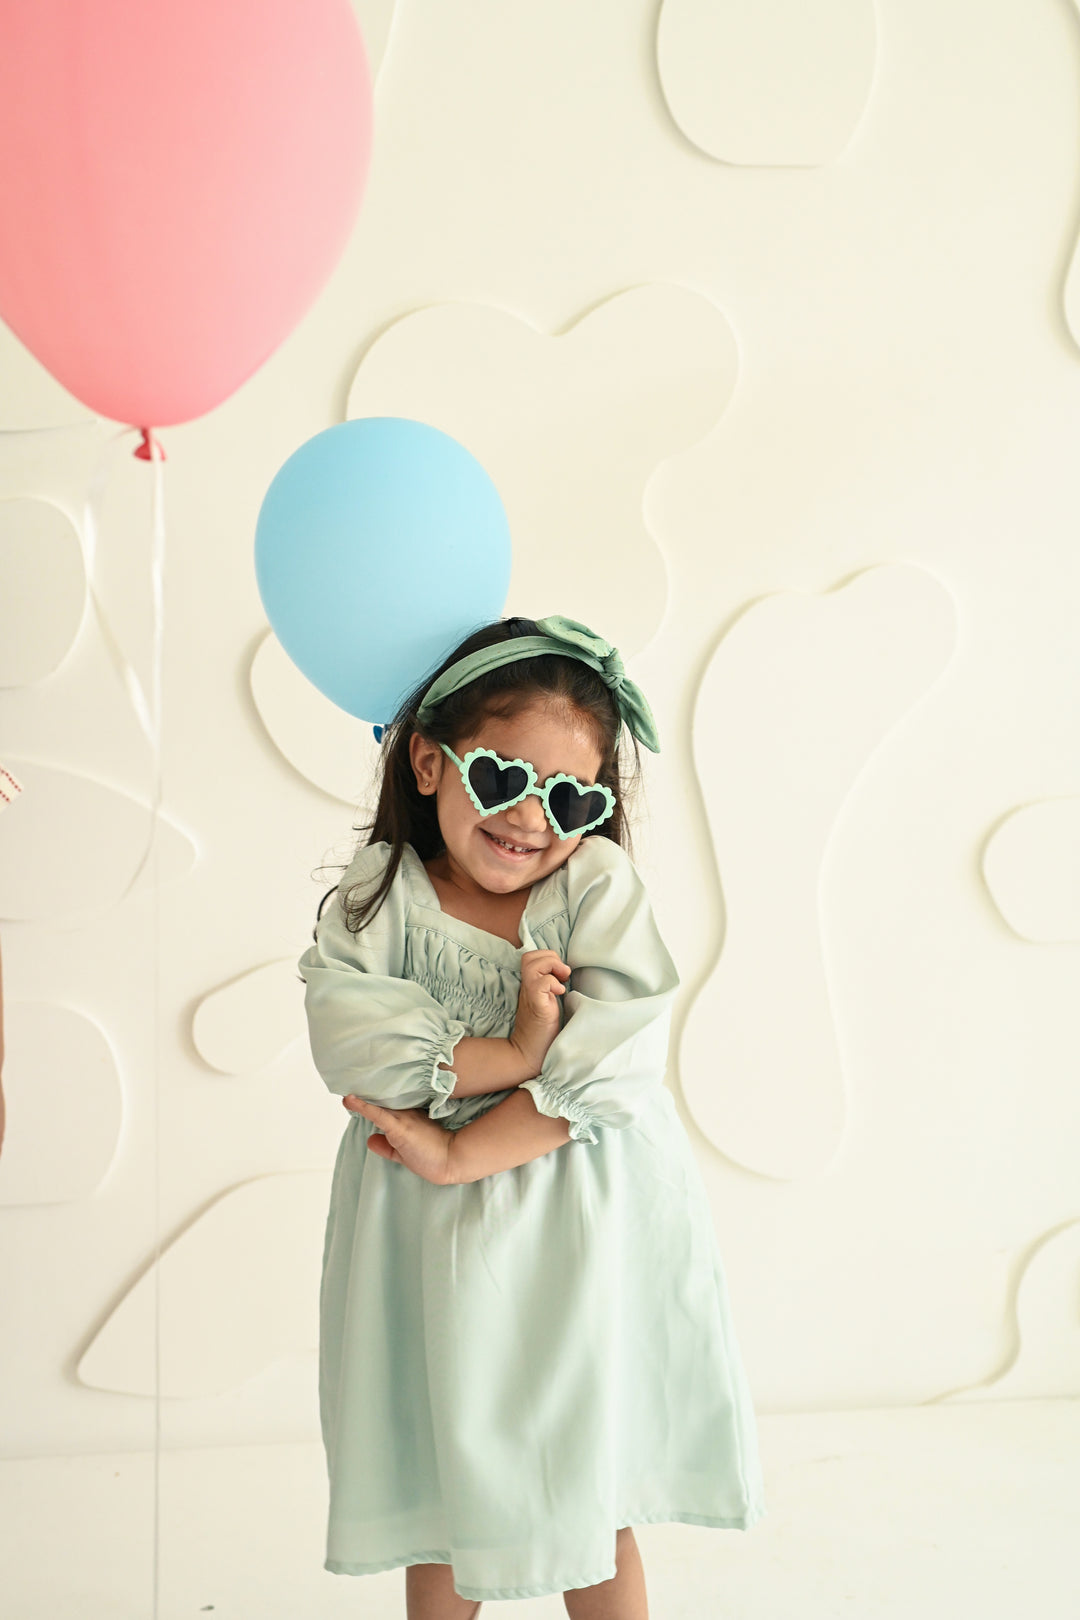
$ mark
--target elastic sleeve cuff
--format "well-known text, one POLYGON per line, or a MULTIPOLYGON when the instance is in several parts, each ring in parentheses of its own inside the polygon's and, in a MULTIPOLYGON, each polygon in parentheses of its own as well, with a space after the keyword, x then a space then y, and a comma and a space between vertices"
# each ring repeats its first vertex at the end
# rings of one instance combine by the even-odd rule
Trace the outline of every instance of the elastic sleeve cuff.
POLYGON ((448 1020, 447 1029, 441 1041, 433 1042, 430 1049, 431 1063, 430 1083, 433 1089, 434 1099, 428 1108, 428 1118, 438 1119, 455 1112, 462 1099, 451 1095, 457 1080, 456 1073, 439 1065, 452 1063, 456 1045, 467 1033, 466 1026, 457 1020, 448 1020))
POLYGON ((542 1077, 521 1082, 520 1089, 528 1090, 532 1095, 538 1112, 548 1117, 565 1117, 569 1122, 571 1140, 580 1141, 596 1144, 598 1139, 593 1128, 595 1122, 585 1109, 567 1091, 561 1090, 542 1077))

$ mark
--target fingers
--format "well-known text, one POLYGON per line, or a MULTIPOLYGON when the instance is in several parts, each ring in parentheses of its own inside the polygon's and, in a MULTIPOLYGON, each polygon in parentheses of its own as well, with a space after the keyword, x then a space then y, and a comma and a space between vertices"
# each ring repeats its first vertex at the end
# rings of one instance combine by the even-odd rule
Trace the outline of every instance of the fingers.
POLYGON ((356 1114, 373 1122, 383 1133, 401 1123, 400 1113, 384 1109, 352 1093, 342 1099, 344 1105, 350 1113, 356 1114), (393 1119, 385 1117, 393 1114, 393 1119))
POLYGON ((375 1155, 393 1162, 402 1162, 400 1153, 392 1146, 384 1135, 374 1133, 368 1137, 367 1149, 375 1155))
POLYGON ((376 1156, 394 1162, 403 1162, 400 1153, 393 1145, 385 1133, 388 1125, 400 1123, 400 1111, 386 1110, 354 1094, 348 1094, 342 1098, 343 1104, 349 1111, 371 1119, 378 1124, 377 1116, 394 1114, 394 1121, 386 1120, 377 1131, 369 1134, 366 1145, 368 1150, 376 1156))
POLYGON ((561 959, 553 949, 522 953, 521 968, 523 978, 526 974, 540 976, 552 974, 562 979, 568 979, 572 970, 561 959))
POLYGON ((522 981, 521 1000, 535 1016, 546 1020, 550 1013, 553 997, 564 995, 572 971, 553 949, 522 953, 522 981))

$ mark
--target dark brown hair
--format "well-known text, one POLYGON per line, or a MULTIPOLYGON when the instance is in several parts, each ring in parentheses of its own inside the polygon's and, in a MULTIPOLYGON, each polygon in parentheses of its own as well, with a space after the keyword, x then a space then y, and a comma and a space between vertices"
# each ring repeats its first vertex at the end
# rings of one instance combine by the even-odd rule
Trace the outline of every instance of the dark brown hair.
MULTIPOLYGON (((508 719, 538 698, 576 710, 592 727, 602 760, 597 780, 617 795, 613 815, 586 836, 604 836, 632 850, 626 811, 627 794, 637 787, 640 777, 640 756, 636 739, 630 736, 633 756, 625 775, 620 750, 621 718, 612 692, 599 673, 572 656, 544 652, 491 669, 447 696, 421 728, 417 723, 416 712, 433 681, 460 658, 501 641, 540 633, 534 621, 511 617, 485 625, 465 638, 437 669, 432 670, 403 703, 383 734, 380 793, 374 821, 353 828, 368 835, 357 848, 384 841, 390 845, 390 858, 378 888, 369 893, 360 893, 360 884, 340 896, 348 929, 357 934, 375 915, 393 884, 407 842, 424 862, 443 852, 444 845, 438 822, 435 797, 419 793, 408 749, 413 732, 453 747, 491 715, 508 719)), ((333 890, 320 903, 319 916, 328 899, 333 890)))

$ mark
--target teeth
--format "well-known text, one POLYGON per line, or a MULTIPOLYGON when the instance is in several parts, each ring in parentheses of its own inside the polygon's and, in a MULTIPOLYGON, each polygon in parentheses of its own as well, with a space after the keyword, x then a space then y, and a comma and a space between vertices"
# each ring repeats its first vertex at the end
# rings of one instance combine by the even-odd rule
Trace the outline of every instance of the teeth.
POLYGON ((488 834, 492 839, 497 842, 503 847, 513 852, 522 853, 529 853, 534 852, 531 846, 517 846, 509 843, 493 834, 488 834))

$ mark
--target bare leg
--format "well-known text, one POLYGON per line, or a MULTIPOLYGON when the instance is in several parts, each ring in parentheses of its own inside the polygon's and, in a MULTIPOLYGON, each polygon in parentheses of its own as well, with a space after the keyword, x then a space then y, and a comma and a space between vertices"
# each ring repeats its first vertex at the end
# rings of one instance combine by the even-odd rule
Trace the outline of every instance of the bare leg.
POLYGON ((616 1576, 610 1580, 587 1587, 563 1592, 564 1602, 570 1620, 648 1620, 647 1598, 643 1566, 632 1528, 626 1527, 616 1533, 616 1576))
POLYGON ((452 1566, 448 1564, 414 1564, 406 1567, 406 1604, 407 1620, 475 1620, 481 1609, 481 1602, 463 1598, 454 1591, 452 1566))

